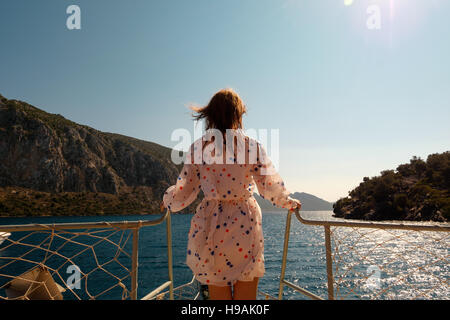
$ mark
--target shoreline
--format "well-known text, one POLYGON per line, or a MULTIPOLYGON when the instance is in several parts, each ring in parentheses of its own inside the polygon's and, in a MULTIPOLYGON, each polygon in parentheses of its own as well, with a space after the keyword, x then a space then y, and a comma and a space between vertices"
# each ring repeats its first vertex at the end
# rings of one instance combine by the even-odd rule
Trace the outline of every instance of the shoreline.
MULTIPOLYGON (((415 224, 422 223, 436 225, 450 225, 449 221, 417 220, 397 220, 393 219, 389 220, 377 220, 357 219, 337 217, 333 211, 325 211, 318 210, 314 211, 301 211, 305 213, 302 217, 306 220, 310 219, 347 221, 350 222, 354 221, 359 222, 377 222, 382 223, 415 224)), ((68 218, 66 219, 87 218, 98 218, 103 217, 106 221, 109 218, 115 218, 137 216, 141 217, 148 216, 156 216, 164 214, 159 212, 157 213, 141 213, 119 214, 109 214, 101 215, 103 214, 91 215, 31 215, 33 216, 25 215, 16 216, 8 215, 0 215, 0 226, 2 225, 1 220, 4 219, 12 219, 19 218, 17 219, 49 218, 61 219, 68 218)), ((285 215, 285 212, 281 211, 262 211, 262 215, 285 215)), ((176 212, 171 215, 194 215, 194 212, 176 212)))

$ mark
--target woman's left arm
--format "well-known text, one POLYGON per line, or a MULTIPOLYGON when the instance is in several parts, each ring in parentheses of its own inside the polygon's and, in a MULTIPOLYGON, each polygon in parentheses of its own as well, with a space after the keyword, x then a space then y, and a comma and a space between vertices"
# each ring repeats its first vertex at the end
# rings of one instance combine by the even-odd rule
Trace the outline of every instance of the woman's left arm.
POLYGON ((289 193, 285 186, 283 180, 276 170, 262 145, 258 144, 258 155, 259 155, 257 163, 253 167, 253 176, 259 192, 262 197, 270 201, 275 206, 292 210, 296 208, 301 209, 301 203, 299 200, 291 198, 289 193))

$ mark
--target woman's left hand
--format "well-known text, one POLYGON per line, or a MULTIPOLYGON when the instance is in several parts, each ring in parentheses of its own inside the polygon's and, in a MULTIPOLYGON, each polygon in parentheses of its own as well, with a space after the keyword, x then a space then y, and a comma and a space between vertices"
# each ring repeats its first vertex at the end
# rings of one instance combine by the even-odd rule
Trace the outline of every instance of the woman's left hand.
POLYGON ((296 206, 290 209, 290 211, 301 210, 301 207, 302 205, 300 201, 296 199, 293 199, 294 203, 295 201, 296 206))

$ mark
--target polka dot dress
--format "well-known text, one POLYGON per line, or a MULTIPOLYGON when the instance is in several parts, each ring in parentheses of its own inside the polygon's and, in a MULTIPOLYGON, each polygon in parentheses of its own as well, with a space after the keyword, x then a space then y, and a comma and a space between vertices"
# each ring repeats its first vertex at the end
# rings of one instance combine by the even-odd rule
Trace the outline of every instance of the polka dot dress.
POLYGON ((261 210, 253 195, 255 187, 263 198, 270 200, 274 205, 288 209, 293 208, 297 205, 290 197, 279 174, 275 172, 273 166, 261 145, 256 141, 246 137, 247 141, 250 145, 257 144, 260 156, 254 164, 241 164, 237 162, 229 164, 203 164, 185 163, 176 184, 168 188, 164 195, 164 204, 170 211, 175 212, 184 208, 193 202, 201 189, 205 196, 197 208, 191 222, 190 230, 188 235, 187 264, 193 272, 197 280, 203 284, 221 286, 231 285, 238 281, 252 281, 254 277, 262 277, 264 273, 264 245, 261 210), (271 174, 263 173, 268 170, 271 174))

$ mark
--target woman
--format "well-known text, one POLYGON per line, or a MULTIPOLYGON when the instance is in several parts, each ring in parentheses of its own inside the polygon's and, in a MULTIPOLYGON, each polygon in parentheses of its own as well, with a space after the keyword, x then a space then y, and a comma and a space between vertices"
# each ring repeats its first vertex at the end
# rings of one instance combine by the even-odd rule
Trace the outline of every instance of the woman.
POLYGON ((258 282, 264 273, 264 242, 261 222, 262 218, 260 208, 253 195, 255 185, 262 197, 271 201, 274 205, 292 210, 302 205, 298 200, 290 198, 281 178, 275 170, 264 149, 257 141, 248 137, 243 133, 242 117, 246 110, 243 102, 237 93, 230 89, 224 89, 216 93, 206 107, 193 107, 196 120, 205 119, 207 134, 192 145, 176 184, 168 188, 164 195, 160 210, 168 209, 173 212, 183 209, 195 200, 201 189, 204 197, 191 221, 186 262, 200 283, 208 285, 210 299, 231 300, 243 300, 256 299, 258 282))

